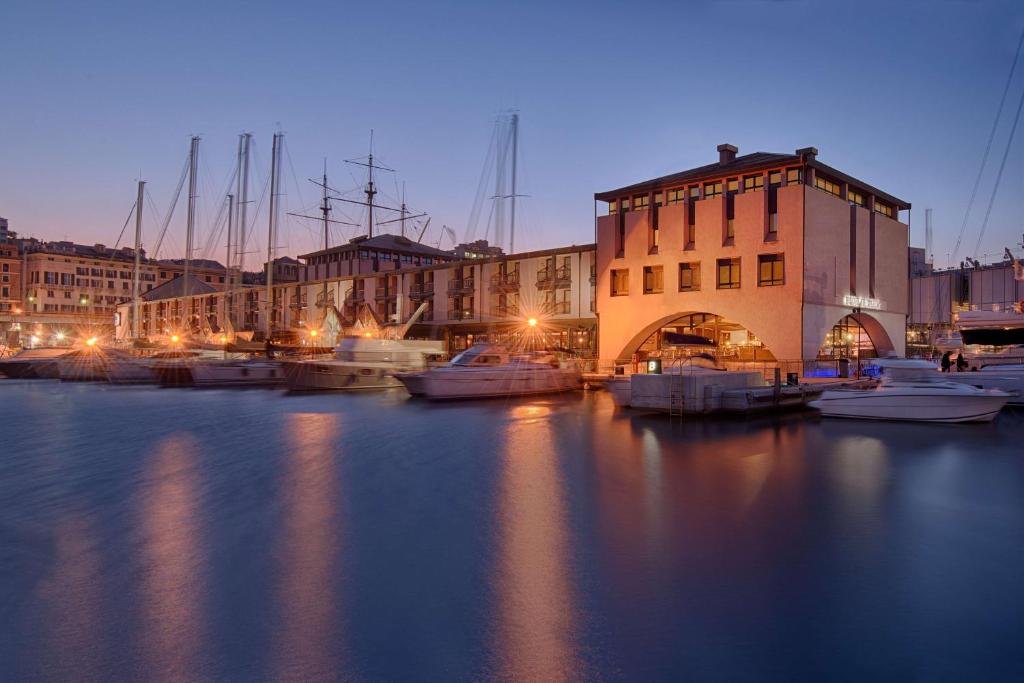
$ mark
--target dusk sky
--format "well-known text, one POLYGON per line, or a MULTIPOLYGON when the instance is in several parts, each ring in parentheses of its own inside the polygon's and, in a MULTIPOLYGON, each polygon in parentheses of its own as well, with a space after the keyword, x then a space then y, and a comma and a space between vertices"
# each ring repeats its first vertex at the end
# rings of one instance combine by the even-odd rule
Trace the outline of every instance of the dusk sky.
MULTIPOLYGON (((743 153, 817 146, 820 159, 912 203, 911 242, 924 245, 924 208, 934 208, 936 264, 943 265, 958 233, 1024 21, 1020 2, 877 3, 757 2, 692 3, 336 3, 49 3, 8 0, 0 5, 0 143, 0 213, 20 235, 113 245, 131 206, 140 171, 162 217, 181 171, 191 134, 202 135, 199 245, 203 245, 232 164, 239 131, 252 131, 256 140, 255 194, 260 194, 269 163, 271 134, 280 126, 290 152, 283 169, 288 210, 310 209, 318 192, 306 179, 319 175, 325 155, 334 187, 355 190, 361 177, 342 160, 365 155, 371 127, 379 159, 399 171, 380 180, 389 195, 404 180, 410 205, 433 216, 429 243, 444 223, 463 237, 497 113, 514 106, 521 114, 521 217, 517 247, 528 249, 593 241, 594 192, 711 162, 718 143, 731 142, 743 153)), ((1018 250, 1024 225, 1024 130, 1019 130, 979 255, 999 256, 1006 245, 1018 250)), ((1024 85, 1024 65, 1019 65, 960 252, 971 255, 1024 85)), ((292 255, 315 249, 316 226, 289 219, 278 242, 292 255)), ((179 256, 184 242, 184 210, 178 210, 161 256, 179 256)), ((145 244, 151 246, 157 225, 148 211, 145 244)))

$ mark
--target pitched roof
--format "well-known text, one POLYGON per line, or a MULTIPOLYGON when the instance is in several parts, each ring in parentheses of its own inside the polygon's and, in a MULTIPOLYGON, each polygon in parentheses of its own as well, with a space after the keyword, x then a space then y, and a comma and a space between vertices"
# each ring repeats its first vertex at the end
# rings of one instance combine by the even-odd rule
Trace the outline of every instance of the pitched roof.
POLYGON ((361 236, 354 238, 347 243, 333 247, 327 250, 321 250, 299 256, 304 259, 316 255, 361 249, 376 249, 420 255, 425 256, 442 257, 453 259, 453 254, 433 247, 416 242, 400 235, 382 234, 369 238, 361 236))
POLYGON ((793 154, 755 152, 737 157, 731 162, 724 164, 718 162, 644 181, 624 187, 595 194, 595 199, 602 200, 613 199, 622 194, 643 190, 649 190, 661 186, 743 172, 768 167, 800 162, 800 157, 793 154))
MULTIPOLYGON (((225 270, 225 266, 217 261, 208 259, 191 259, 190 267, 193 268, 215 270, 225 270)), ((185 259, 160 259, 155 263, 160 264, 179 266, 183 266, 187 263, 185 259)))
MULTIPOLYGON (((142 294, 141 298, 146 301, 153 301, 180 297, 185 295, 185 276, 178 276, 155 288, 142 294)), ((189 295, 206 295, 219 291, 210 285, 201 281, 194 275, 190 273, 188 277, 189 283, 189 295)))

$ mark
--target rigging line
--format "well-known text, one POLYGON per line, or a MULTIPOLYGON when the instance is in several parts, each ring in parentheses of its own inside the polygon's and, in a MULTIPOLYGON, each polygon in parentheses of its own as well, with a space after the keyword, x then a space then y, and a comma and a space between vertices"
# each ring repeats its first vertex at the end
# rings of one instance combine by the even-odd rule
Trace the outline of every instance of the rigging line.
POLYGON ((465 241, 470 242, 474 239, 483 205, 486 189, 490 182, 491 173, 493 169, 493 160, 497 149, 498 129, 499 124, 496 120, 494 126, 482 169, 476 193, 464 235, 465 241))
POLYGON ((969 218, 979 187, 1002 113, 1024 42, 1024 31, 1022 31, 998 107, 995 119, 991 128, 985 148, 981 164, 971 193, 962 224, 951 258, 952 262, 955 262, 965 233, 969 218))
POLYGON ((269 176, 268 176, 255 209, 252 225, 253 229, 246 232, 245 241, 242 246, 242 252, 246 254, 245 249, 249 242, 254 237, 256 223, 256 219, 262 207, 268 193, 269 187, 269 176))
POLYGON ((209 258, 212 249, 216 247, 222 233, 222 229, 220 225, 222 219, 227 210, 226 205, 226 200, 231 191, 233 185, 237 174, 237 169, 233 165, 227 179, 225 191, 220 195, 219 208, 215 217, 214 222, 201 253, 203 259, 209 258))
POLYGON ((190 164, 190 152, 186 157, 185 163, 176 189, 161 228, 153 254, 155 260, 158 256, 161 248, 169 225, 172 219, 184 185, 188 172, 190 164))
POLYGON ((1022 90, 1011 129, 1009 137, 1007 141, 993 188, 974 250, 974 257, 976 258, 981 245, 999 188, 1005 167, 1024 106, 1024 90, 1022 90))
POLYGON ((147 208, 150 214, 153 225, 160 225, 160 219, 159 212, 156 207, 156 203, 147 185, 145 192, 147 208))
POLYGON ((125 231, 129 222, 134 214, 135 209, 137 205, 137 199, 133 204, 130 210, 123 226, 115 243, 114 250, 115 251, 119 248, 120 242, 123 237, 125 231))

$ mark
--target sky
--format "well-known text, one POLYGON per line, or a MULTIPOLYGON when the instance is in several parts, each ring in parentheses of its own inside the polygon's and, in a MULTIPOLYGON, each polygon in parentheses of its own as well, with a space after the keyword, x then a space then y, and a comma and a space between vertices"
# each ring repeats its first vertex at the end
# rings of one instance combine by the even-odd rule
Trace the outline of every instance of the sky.
MULTIPOLYGON (((1017 2, 546 2, 278 2, 70 3, 6 0, 0 6, 0 213, 20 235, 114 245, 131 210, 139 177, 148 181, 143 244, 152 249, 183 166, 191 134, 201 135, 196 257, 222 258, 224 237, 212 234, 241 131, 255 134, 254 194, 263 193, 274 131, 286 133, 282 202, 288 212, 315 212, 318 189, 306 180, 320 175, 326 157, 331 185, 346 193, 358 191, 361 169, 343 162, 366 154, 372 128, 377 159, 397 171, 381 176, 382 204, 394 201, 403 182, 409 206, 432 216, 425 242, 436 243, 445 224, 464 237, 497 115, 513 107, 521 114, 517 251, 593 241, 594 193, 715 161, 719 142, 735 143, 742 153, 817 147, 820 160, 910 202, 911 242, 924 246, 924 209, 933 208, 935 262, 944 266, 953 251, 1024 22, 1024 4, 1017 2)), ((1015 136, 978 256, 997 258, 1007 246, 1020 253, 1024 220, 1024 131, 1015 136)), ((1024 63, 1014 77, 959 254, 973 254, 1024 85, 1024 63)), ((286 218, 277 241, 279 253, 300 254, 316 248, 319 228, 304 219, 286 218)), ((178 206, 159 256, 183 255, 185 211, 178 206)), ((359 220, 359 207, 338 205, 337 219, 359 220)), ((265 240, 265 221, 257 218, 251 251, 265 240)), ((357 229, 336 225, 334 240, 351 237, 357 229)), ((131 225, 120 243, 131 242, 131 225)))

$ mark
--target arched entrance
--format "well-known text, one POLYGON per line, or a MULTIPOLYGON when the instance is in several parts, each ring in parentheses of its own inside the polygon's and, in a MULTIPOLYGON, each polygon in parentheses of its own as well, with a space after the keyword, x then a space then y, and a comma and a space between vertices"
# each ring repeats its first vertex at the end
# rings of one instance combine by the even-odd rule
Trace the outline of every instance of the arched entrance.
POLYGON ((855 313, 845 316, 836 323, 826 335, 819 349, 818 358, 824 360, 847 359, 855 360, 881 357, 894 353, 894 347, 889 336, 881 324, 868 314, 855 313))
POLYGON ((738 323, 715 314, 704 312, 692 312, 666 317, 650 325, 635 336, 619 355, 620 362, 627 362, 635 354, 642 360, 651 357, 677 357, 710 352, 721 360, 736 361, 775 361, 773 354, 750 330, 738 323))

